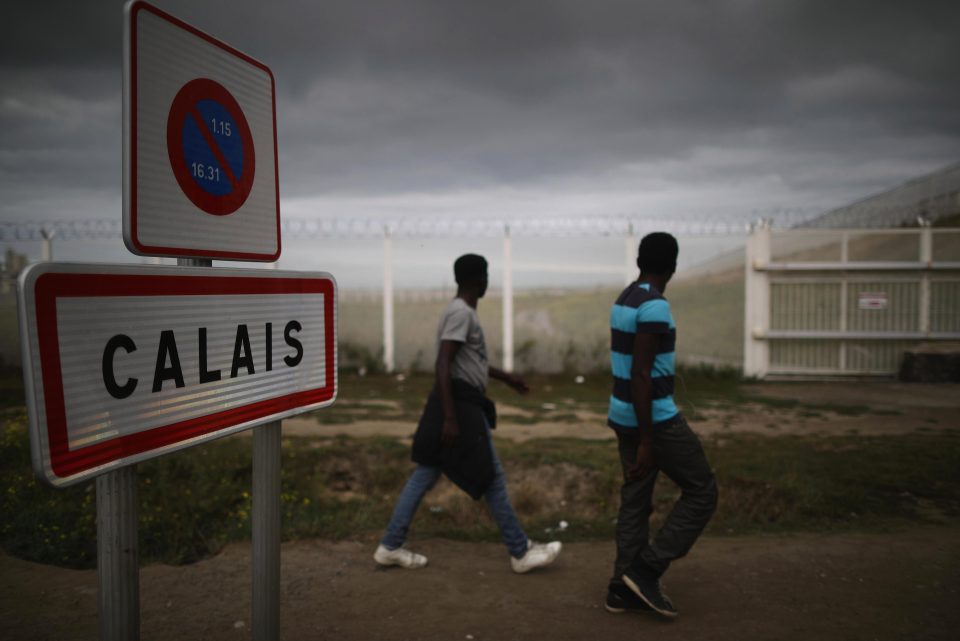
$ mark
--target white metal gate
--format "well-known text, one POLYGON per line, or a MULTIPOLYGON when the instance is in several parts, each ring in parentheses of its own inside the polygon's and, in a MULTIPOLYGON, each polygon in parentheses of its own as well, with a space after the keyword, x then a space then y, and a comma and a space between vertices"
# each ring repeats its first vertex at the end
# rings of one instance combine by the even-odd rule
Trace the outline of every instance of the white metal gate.
POLYGON ((789 375, 888 375, 897 373, 905 350, 926 341, 960 340, 960 229, 948 228, 875 229, 865 230, 810 229, 777 231, 763 225, 752 232, 747 242, 744 371, 746 376, 789 375))

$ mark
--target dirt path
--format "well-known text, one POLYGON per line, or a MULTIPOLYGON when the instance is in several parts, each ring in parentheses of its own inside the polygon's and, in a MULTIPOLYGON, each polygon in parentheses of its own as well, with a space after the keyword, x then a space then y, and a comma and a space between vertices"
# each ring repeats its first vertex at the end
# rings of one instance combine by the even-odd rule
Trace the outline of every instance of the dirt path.
MULTIPOLYGON (((430 556, 430 566, 417 572, 378 569, 372 561, 373 538, 347 542, 301 541, 284 544, 282 559, 282 638, 288 641, 317 640, 419 639, 424 641, 541 640, 708 639, 712 641, 824 640, 953 640, 960 622, 960 526, 945 526, 897 533, 706 538, 668 574, 667 588, 682 612, 677 621, 666 623, 647 615, 610 615, 601 606, 614 548, 610 542, 568 544, 556 566, 527 576, 513 575, 500 545, 412 538, 410 545, 430 556)), ((801 403, 808 409, 778 408, 763 404, 698 411, 690 423, 700 432, 750 431, 774 435, 800 432, 877 434, 960 427, 956 411, 957 386, 833 383, 821 385, 763 384, 762 395, 801 403), (870 411, 842 413, 809 405, 861 406, 870 411)), ((250 545, 232 545, 216 557, 187 567, 147 566, 141 573, 142 639, 244 641, 250 638, 250 545)), ((96 573, 32 564, 0 554, 0 640, 33 641, 97 639, 96 573)), ((580 421, 535 424, 511 423, 508 409, 497 435, 518 440, 541 437, 612 438, 601 417, 582 416, 580 421)), ((380 420, 322 427, 310 417, 284 421, 285 434, 410 437, 414 425, 380 420)))
MULTIPOLYGON (((685 413, 692 427, 700 434, 747 432, 773 436, 789 434, 900 434, 922 429, 960 429, 960 420, 956 411, 960 386, 953 384, 918 384, 891 382, 862 382, 838 381, 823 383, 762 383, 743 386, 750 394, 799 404, 798 407, 781 407, 755 402, 745 404, 695 407, 685 413)), ((530 422, 515 420, 526 413, 508 404, 498 406, 499 420, 496 436, 519 441, 540 438, 612 439, 614 435, 607 427, 605 414, 577 411, 578 420, 530 422)), ((285 420, 283 430, 287 435, 329 437, 341 434, 359 437, 385 435, 403 439, 411 438, 416 427, 414 421, 359 420, 348 424, 323 425, 310 415, 285 420)))
MULTIPOLYGON (((373 541, 333 543, 306 540, 283 545, 281 636, 286 640, 445 640, 577 639, 630 640, 642 639, 781 640, 953 640, 960 620, 960 529, 941 528, 875 535, 803 535, 706 539, 671 569, 666 587, 682 612, 677 620, 667 623, 648 615, 611 615, 601 608, 613 548, 607 543, 568 544, 555 566, 523 577, 511 573, 501 546, 434 539, 410 541, 431 558, 424 570, 378 569, 371 559, 373 541)), ((142 572, 142 639, 249 640, 249 545, 233 545, 213 559, 184 567, 148 566, 142 572)), ((2 638, 21 641, 97 639, 95 571, 70 571, 0 556, 0 620, 4 620, 2 638)))

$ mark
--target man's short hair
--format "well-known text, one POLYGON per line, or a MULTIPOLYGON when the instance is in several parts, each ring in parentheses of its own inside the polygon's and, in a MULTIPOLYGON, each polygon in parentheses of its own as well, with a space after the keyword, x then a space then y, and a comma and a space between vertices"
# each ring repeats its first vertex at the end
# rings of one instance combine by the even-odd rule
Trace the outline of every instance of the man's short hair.
POLYGON ((459 257, 454 264, 454 273, 457 284, 461 286, 476 284, 481 281, 483 277, 487 272, 487 262, 484 257, 476 254, 466 254, 459 257))
POLYGON ((640 243, 636 262, 641 273, 660 274, 672 274, 676 271, 677 258, 679 249, 677 241, 671 234, 664 232, 654 232, 644 236, 640 243))

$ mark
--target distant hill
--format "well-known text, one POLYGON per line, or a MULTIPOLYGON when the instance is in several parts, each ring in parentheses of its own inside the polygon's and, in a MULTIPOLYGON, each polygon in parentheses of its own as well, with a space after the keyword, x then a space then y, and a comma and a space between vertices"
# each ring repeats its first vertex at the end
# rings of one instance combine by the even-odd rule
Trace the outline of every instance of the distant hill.
POLYGON ((803 224, 802 227, 832 228, 865 228, 915 226, 919 217, 935 223, 944 219, 955 218, 960 214, 960 161, 925 175, 913 178, 895 187, 864 198, 855 202, 829 211, 803 224))

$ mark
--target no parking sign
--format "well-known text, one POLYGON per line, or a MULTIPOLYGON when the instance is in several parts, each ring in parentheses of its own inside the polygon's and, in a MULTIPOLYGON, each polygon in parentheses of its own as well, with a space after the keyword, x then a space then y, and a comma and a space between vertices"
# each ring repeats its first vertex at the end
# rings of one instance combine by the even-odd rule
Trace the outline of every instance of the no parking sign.
POLYGON ((167 126, 167 146, 170 164, 179 185, 190 201, 206 213, 214 215, 230 215, 244 204, 252 188, 256 165, 255 151, 249 126, 237 101, 227 89, 211 79, 199 78, 188 82, 177 94, 170 109, 167 126))
POLYGON ((124 160, 124 240, 129 249, 139 255, 273 261, 280 256, 279 204, 274 77, 266 66, 222 42, 147 3, 136 0, 126 7, 125 26, 124 160))

